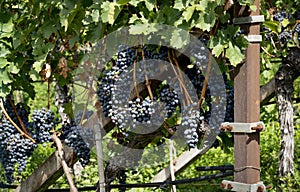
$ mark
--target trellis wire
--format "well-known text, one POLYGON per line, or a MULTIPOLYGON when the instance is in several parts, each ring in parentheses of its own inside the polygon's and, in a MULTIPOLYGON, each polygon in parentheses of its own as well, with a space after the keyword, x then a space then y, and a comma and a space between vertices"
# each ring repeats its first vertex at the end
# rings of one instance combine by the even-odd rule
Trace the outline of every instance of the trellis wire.
MULTIPOLYGON (((172 181, 168 180, 163 182, 143 183, 139 184, 138 183, 134 184, 114 184, 107 186, 111 189, 116 188, 139 188, 154 187, 165 188, 172 185, 179 185, 196 182, 207 180, 215 179, 230 176, 231 176, 235 173, 232 171, 228 172, 226 172, 204 176, 188 179, 184 179, 172 181)), ((92 191, 96 190, 97 186, 88 186, 84 187, 78 188, 78 191, 92 191)), ((66 188, 62 189, 47 189, 46 192, 69 192, 70 190, 69 188, 66 188)), ((14 189, 18 186, 16 185, 9 185, 2 183, 0 183, 0 188, 13 189, 14 189)))

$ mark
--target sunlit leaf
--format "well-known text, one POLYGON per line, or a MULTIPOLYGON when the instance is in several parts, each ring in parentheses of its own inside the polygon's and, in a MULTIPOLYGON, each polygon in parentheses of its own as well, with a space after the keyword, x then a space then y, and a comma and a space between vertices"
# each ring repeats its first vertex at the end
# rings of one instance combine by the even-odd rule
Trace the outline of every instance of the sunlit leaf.
POLYGON ((229 60, 231 64, 231 65, 235 66, 240 63, 241 63, 244 58, 244 54, 241 51, 237 46, 232 44, 232 42, 229 42, 229 46, 226 50, 226 56, 229 60))

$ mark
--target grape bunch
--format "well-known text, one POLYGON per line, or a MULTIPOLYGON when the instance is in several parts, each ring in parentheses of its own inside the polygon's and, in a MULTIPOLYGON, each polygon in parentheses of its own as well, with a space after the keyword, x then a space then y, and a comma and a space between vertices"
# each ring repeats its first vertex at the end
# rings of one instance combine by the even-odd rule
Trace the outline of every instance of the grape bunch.
POLYGON ((135 101, 129 101, 128 104, 128 109, 130 114, 133 119, 133 121, 144 122, 148 123, 149 125, 151 122, 151 115, 155 112, 153 108, 152 107, 152 102, 149 98, 145 98, 143 101, 141 98, 136 98, 135 101))
POLYGON ((160 91, 159 94, 161 102, 164 102, 165 110, 165 117, 170 118, 174 112, 175 112, 176 108, 180 106, 180 103, 178 94, 175 90, 170 88, 168 85, 164 85, 160 91))
MULTIPOLYGON (((300 42, 300 24, 299 22, 295 28, 295 32, 298 33, 298 42, 300 42)), ((300 16, 299 15, 299 17, 300 17, 300 16)))
POLYGON ((99 81, 98 89, 97 87, 97 92, 98 98, 102 106, 102 108, 103 112, 106 117, 112 117, 117 113, 112 113, 113 101, 112 94, 115 88, 115 84, 118 79, 119 79, 119 75, 130 66, 133 65, 134 59, 136 58, 135 54, 135 50, 128 47, 124 45, 120 45, 119 50, 117 55, 117 59, 115 65, 110 69, 112 70, 107 70, 103 71, 103 76, 100 77, 98 83, 99 81))
POLYGON ((300 16, 299 17, 300 11, 298 10, 295 14, 291 14, 285 11, 280 10, 273 13, 273 19, 274 21, 279 23, 280 31, 279 29, 280 33, 276 36, 277 33, 272 31, 271 29, 267 28, 264 29, 266 39, 268 40, 272 39, 274 41, 279 41, 281 46, 285 45, 289 42, 293 42, 297 44, 299 44, 300 40, 300 33, 299 35, 300 28, 300 24, 296 22, 295 24, 295 20, 299 20, 300 16), (288 20, 289 24, 286 24, 285 20, 288 20))
POLYGON ((81 120, 85 120, 92 116, 93 113, 95 113, 91 110, 82 111, 84 110, 78 110, 75 115, 74 120, 74 121, 78 126, 81 122, 81 120))
POLYGON ((277 22, 281 22, 285 19, 291 19, 291 15, 288 13, 284 11, 280 11, 276 12, 273 16, 274 20, 279 21, 277 22))
POLYGON ((201 121, 204 121, 204 116, 202 116, 200 115, 200 111, 193 108, 198 104, 194 103, 192 107, 186 107, 183 112, 184 116, 183 114, 181 125, 184 126, 184 136, 186 140, 186 142, 189 148, 196 148, 196 146, 199 140, 198 133, 200 133, 199 126, 200 128, 201 121))
MULTIPOLYGON (((289 41, 292 37, 292 30, 287 30, 285 27, 279 35, 279 41, 280 39, 281 43, 285 43, 289 41)), ((291 15, 288 13, 284 11, 278 11, 278 12, 274 14, 273 19, 276 21, 281 22, 285 19, 291 19, 291 15)))
POLYGON ((76 125, 68 124, 62 127, 63 134, 61 139, 66 143, 66 145, 72 148, 79 159, 79 161, 83 167, 87 165, 89 163, 90 159, 90 148, 89 144, 85 142, 81 135, 81 130, 85 128, 80 127, 82 126, 76 125))
MULTIPOLYGON (((18 167, 18 171, 20 172, 25 169, 26 165, 26 160, 32 153, 34 149, 37 145, 31 141, 27 138, 21 135, 19 131, 16 128, 4 114, 2 110, 2 114, 0 126, 0 160, 5 170, 8 184, 14 182, 13 174, 15 169, 14 168, 17 163, 18 167)), ((5 101, 4 103, 4 107, 11 120, 17 124, 17 126, 21 127, 16 115, 9 102, 5 101)), ((23 109, 20 105, 16 105, 16 110, 19 116, 25 125, 29 124, 28 123, 28 114, 24 107, 23 109)))
POLYGON ((226 110, 225 117, 224 121, 227 122, 234 122, 234 87, 231 85, 230 84, 229 80, 226 74, 223 74, 224 81, 226 90, 226 110))
POLYGON ((39 143, 41 143, 50 142, 51 138, 50 132, 57 122, 55 122, 55 119, 54 114, 51 110, 47 110, 44 108, 41 110, 34 110, 31 119, 32 117, 32 122, 28 123, 28 130, 30 130, 34 140, 35 140, 39 143))
POLYGON ((292 30, 287 30, 289 31, 285 30, 279 34, 279 38, 282 43, 289 42, 287 41, 291 40, 292 36, 292 30))
POLYGON ((168 59, 168 48, 164 47, 159 47, 161 48, 157 51, 154 51, 150 49, 148 49, 148 46, 145 46, 141 49, 143 49, 145 58, 147 60, 160 60, 167 61, 168 59))
MULTIPOLYGON (((125 74, 128 72, 128 68, 133 65, 134 61, 137 59, 136 54, 136 49, 123 45, 120 45, 115 64, 110 70, 104 70, 103 75, 99 79, 99 83, 97 91, 99 100, 102 106, 104 115, 112 120, 113 123, 118 126, 118 128, 122 129, 130 124, 129 122, 133 121, 131 124, 134 128, 138 122, 145 122, 150 123, 151 116, 154 112, 153 106, 153 102, 148 98, 138 98, 133 101, 127 101, 126 95, 127 97, 128 90, 123 90, 124 88, 129 86, 128 83, 131 83, 132 79, 129 79, 128 75, 122 75, 123 71, 125 74)), ((149 51, 145 45, 142 49, 144 52, 144 59, 149 60, 167 60, 168 53, 166 48, 162 48, 157 52, 149 51)), ((145 68, 141 67, 136 75, 138 80, 144 78, 144 73, 141 72, 145 70, 158 69, 154 67, 150 67, 154 64, 151 62, 147 62, 147 66, 145 68)), ((162 100, 167 100, 166 96, 162 100)))

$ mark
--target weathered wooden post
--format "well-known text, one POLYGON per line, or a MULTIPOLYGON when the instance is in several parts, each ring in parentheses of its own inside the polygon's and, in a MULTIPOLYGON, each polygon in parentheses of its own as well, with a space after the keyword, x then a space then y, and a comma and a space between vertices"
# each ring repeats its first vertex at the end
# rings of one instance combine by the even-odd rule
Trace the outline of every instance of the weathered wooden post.
MULTIPOLYGON (((260 46, 259 42, 251 42, 246 52, 246 62, 242 65, 234 79, 234 90, 235 94, 234 105, 234 116, 235 122, 243 122, 248 123, 260 121, 260 46)), ((234 158, 235 160, 234 165, 235 169, 234 180, 238 182, 252 184, 260 181, 260 144, 259 146, 260 139, 259 132, 254 133, 234 133, 234 158)), ((248 36, 255 35, 259 35, 260 31, 259 23, 255 23, 249 25, 249 32, 248 36)), ((259 0, 255 0, 255 4, 258 10, 251 12, 250 16, 259 15, 260 4, 259 0)))
POLYGON ((260 135, 259 131, 263 129, 263 124, 257 124, 257 126, 252 127, 250 123, 259 122, 260 118, 260 42, 261 40, 259 23, 263 21, 263 17, 259 16, 260 8, 260 0, 255 0, 256 11, 251 11, 250 16, 243 17, 235 19, 235 24, 243 24, 248 31, 247 37, 250 43, 246 51, 246 57, 245 62, 235 70, 234 85, 234 122, 245 123, 241 125, 245 131, 237 132, 239 131, 234 130, 235 123, 232 124, 234 135, 234 182, 222 181, 222 186, 233 191, 265 191, 265 186, 260 181, 260 135), (254 128, 257 132, 251 132, 254 128))

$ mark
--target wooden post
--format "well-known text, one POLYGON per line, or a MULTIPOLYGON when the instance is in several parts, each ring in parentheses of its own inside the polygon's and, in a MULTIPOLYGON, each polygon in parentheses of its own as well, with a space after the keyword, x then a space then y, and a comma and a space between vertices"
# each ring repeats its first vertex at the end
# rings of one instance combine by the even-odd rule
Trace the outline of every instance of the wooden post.
POLYGON ((96 148, 97 156, 98 170, 99 180, 99 184, 97 190, 99 192, 104 192, 106 191, 105 184, 105 177, 104 172, 105 174, 104 167, 104 159, 102 141, 103 143, 103 136, 101 135, 104 135, 101 130, 103 126, 102 125, 102 119, 100 119, 99 122, 99 124, 94 125, 95 135, 96 148))
MULTIPOLYGON (((258 122, 260 119, 260 43, 251 43, 246 51, 246 62, 238 70, 234 79, 234 95, 235 93, 234 108, 235 113, 234 116, 235 122, 244 122, 248 123, 253 122, 258 122)), ((243 133, 234 133, 234 169, 235 167, 234 180, 237 182, 252 184, 256 183, 260 181, 260 160, 259 133, 253 133, 249 134, 243 133)), ((259 35, 260 30, 259 23, 254 23, 249 26, 249 35, 259 35)), ((255 0, 255 4, 257 8, 256 12, 251 12, 250 16, 259 15, 260 4, 259 0, 255 0)))

